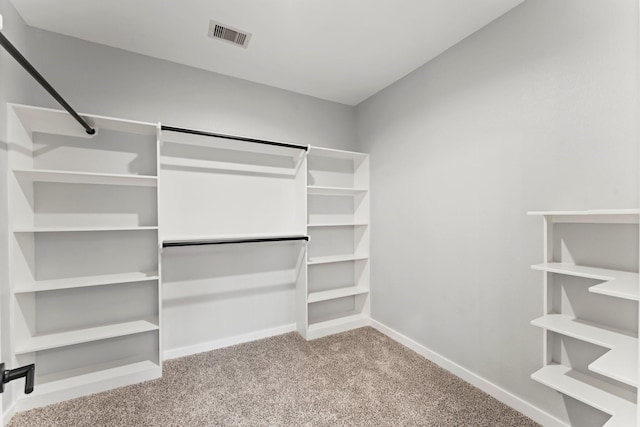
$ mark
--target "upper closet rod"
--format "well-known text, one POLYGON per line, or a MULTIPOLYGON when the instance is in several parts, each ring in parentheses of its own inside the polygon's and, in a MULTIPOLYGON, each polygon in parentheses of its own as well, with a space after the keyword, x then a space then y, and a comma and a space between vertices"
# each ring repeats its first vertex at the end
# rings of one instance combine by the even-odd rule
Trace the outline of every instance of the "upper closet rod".
POLYGON ((165 241, 163 243, 163 247, 195 246, 204 245, 230 244, 241 243, 270 242, 284 241, 309 240, 309 236, 284 236, 282 237, 260 238, 228 239, 204 240, 165 241))
POLYGON ((27 60, 0 31, 0 43, 9 54, 35 79, 46 91, 72 115, 74 119, 78 121, 84 128, 89 135, 94 135, 96 131, 81 117, 76 112, 62 97, 27 60))
POLYGON ((307 151, 309 147, 300 145, 278 142, 264 140, 244 137, 221 134, 209 132, 190 129, 174 127, 170 126, 162 125, 161 128, 162 130, 178 132, 199 135, 213 137, 236 140, 270 145, 299 149, 307 151))

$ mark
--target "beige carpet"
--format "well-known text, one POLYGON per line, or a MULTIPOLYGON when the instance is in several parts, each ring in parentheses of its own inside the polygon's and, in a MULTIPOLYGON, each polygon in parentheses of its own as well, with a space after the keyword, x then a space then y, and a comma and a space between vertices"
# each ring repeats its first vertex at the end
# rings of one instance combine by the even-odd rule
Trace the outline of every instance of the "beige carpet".
POLYGON ((308 342, 293 333, 165 362, 163 378, 16 414, 9 427, 88 426, 420 426, 526 427, 539 425, 529 419, 371 328, 364 328, 308 342))

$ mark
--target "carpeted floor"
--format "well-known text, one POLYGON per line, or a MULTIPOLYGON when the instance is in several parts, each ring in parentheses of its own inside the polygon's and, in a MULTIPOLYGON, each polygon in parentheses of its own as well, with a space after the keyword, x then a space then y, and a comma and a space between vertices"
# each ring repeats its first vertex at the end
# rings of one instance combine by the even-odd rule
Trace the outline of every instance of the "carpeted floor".
POLYGON ((163 378, 69 401, 17 414, 8 427, 101 426, 416 426, 530 427, 538 424, 371 328, 363 328, 309 342, 292 333, 223 349, 172 360, 165 363, 163 378))

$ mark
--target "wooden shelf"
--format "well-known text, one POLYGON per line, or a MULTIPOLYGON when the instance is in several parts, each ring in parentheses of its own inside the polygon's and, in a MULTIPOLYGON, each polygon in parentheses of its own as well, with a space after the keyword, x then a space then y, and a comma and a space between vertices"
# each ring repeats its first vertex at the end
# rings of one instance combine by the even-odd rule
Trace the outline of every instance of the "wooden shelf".
POLYGON ((139 320, 115 324, 106 325, 70 331, 35 336, 16 346, 15 354, 22 354, 62 347, 83 343, 130 335, 151 331, 159 329, 157 319, 139 320))
POLYGON ((307 303, 312 303, 324 301, 356 295, 365 294, 369 292, 369 290, 363 287, 357 286, 348 287, 340 288, 324 291, 314 292, 308 294, 307 303))
POLYGON ((569 316, 558 314, 550 314, 531 321, 532 325, 609 349, 611 350, 590 364, 588 368, 593 371, 605 376, 635 387, 638 387, 638 338, 626 334, 621 331, 606 329, 601 326, 588 322, 581 321, 569 316))
POLYGON ((158 226, 123 226, 117 227, 31 227, 19 228, 13 229, 14 233, 47 233, 70 232, 91 232, 114 231, 136 231, 157 230, 158 226))
POLYGON ((89 173, 69 171, 46 170, 36 169, 30 170, 18 169, 14 169, 13 172, 18 179, 39 182, 66 183, 89 184, 129 186, 150 187, 157 187, 158 183, 158 178, 154 176, 133 175, 94 173, 89 173))
POLYGON ((605 425, 607 427, 627 427, 636 425, 637 415, 637 407, 635 403, 635 394, 575 371, 562 365, 548 365, 531 375, 532 379, 555 390, 613 416, 605 425))
POLYGON ((155 280, 159 278, 158 272, 134 272, 130 273, 78 277, 36 281, 29 283, 17 284, 13 292, 17 294, 47 291, 109 285, 127 283, 131 283, 155 280))
POLYGON ((319 257, 315 257, 308 259, 307 264, 310 265, 322 264, 331 263, 344 262, 362 260, 368 259, 368 256, 364 255, 360 255, 348 254, 349 255, 325 256, 319 257))
POLYGON ((307 227, 311 228, 332 227, 356 227, 367 226, 370 224, 364 223, 318 223, 316 224, 308 224, 307 227))
POLYGON ((639 274, 635 273, 604 269, 581 266, 565 263, 545 263, 543 264, 533 265, 531 269, 559 274, 605 281, 604 283, 589 287, 590 292, 626 299, 637 301, 639 300, 639 274))
POLYGON ((351 196, 365 193, 369 190, 362 188, 356 188, 336 187, 314 186, 307 186, 307 194, 312 195, 317 195, 340 196, 351 196))

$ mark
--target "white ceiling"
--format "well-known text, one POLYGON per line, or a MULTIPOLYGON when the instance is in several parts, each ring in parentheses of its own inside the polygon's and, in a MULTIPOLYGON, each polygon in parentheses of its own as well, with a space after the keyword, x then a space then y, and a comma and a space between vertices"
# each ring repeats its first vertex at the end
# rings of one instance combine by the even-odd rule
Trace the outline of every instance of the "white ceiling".
POLYGON ((114 47, 349 105, 355 105, 404 76, 522 2, 524 0, 55 0, 11 0, 28 25, 114 47), (207 38, 209 19, 252 33, 252 38, 247 49, 207 38))

